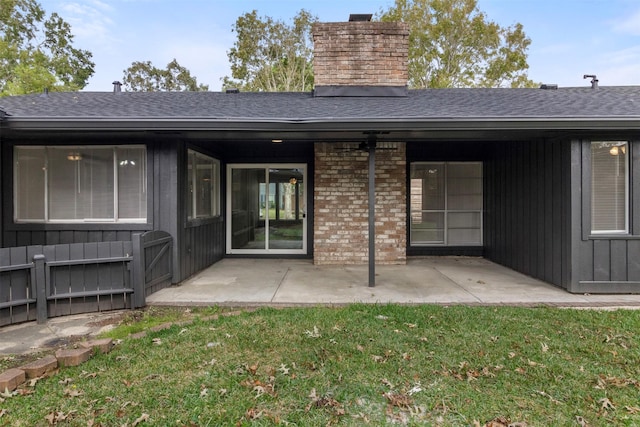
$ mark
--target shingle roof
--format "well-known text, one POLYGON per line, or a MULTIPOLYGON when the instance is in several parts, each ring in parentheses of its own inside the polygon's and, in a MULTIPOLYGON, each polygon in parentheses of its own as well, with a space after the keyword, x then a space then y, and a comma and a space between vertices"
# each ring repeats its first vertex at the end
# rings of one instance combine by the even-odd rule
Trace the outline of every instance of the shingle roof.
POLYGON ((287 124, 289 128, 306 123, 386 123, 485 122, 518 121, 522 123, 561 120, 567 121, 578 119, 588 124, 614 120, 621 121, 635 129, 640 128, 640 86, 580 88, 560 88, 556 90, 530 89, 440 89, 410 90, 407 97, 314 97, 312 93, 243 93, 203 92, 89 92, 55 93, 0 98, 0 108, 7 112, 6 126, 13 122, 44 121, 62 123, 76 121, 92 122, 107 121, 121 123, 129 121, 143 121, 148 128, 153 128, 153 123, 162 123, 166 130, 167 123, 187 120, 203 122, 211 129, 216 128, 216 123, 262 123, 287 124))
POLYGON ((557 90, 527 89, 433 89, 408 91, 408 97, 315 97, 310 93, 242 93, 230 94, 218 92, 124 92, 117 94, 109 92, 74 92, 8 97, 0 99, 0 108, 15 118, 140 118, 155 119, 188 118, 281 120, 299 121, 303 120, 344 118, 349 119, 457 118, 534 117, 542 118, 563 117, 640 117, 640 86, 580 88, 561 88, 557 90))

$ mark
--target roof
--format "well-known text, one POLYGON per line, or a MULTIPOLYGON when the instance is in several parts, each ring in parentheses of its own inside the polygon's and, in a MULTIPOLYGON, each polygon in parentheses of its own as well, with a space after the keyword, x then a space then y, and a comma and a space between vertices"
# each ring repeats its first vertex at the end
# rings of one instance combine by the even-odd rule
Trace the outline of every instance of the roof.
POLYGON ((79 92, 39 94, 0 98, 0 108, 6 111, 5 127, 17 129, 132 129, 187 130, 280 129, 284 131, 375 128, 385 130, 405 129, 492 128, 498 129, 525 128, 587 129, 594 128, 640 129, 640 86, 602 87, 595 89, 588 87, 549 89, 438 89, 410 90, 406 97, 314 97, 312 93, 288 93, 160 92, 79 92))

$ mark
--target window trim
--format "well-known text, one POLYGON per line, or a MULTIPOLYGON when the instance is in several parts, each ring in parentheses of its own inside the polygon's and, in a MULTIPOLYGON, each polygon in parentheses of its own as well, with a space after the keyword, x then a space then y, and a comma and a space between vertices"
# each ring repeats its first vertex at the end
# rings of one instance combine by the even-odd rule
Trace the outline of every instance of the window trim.
POLYGON ((57 225, 63 227, 68 226, 81 227, 78 229, 93 229, 97 226, 108 226, 119 230, 123 225, 127 229, 134 228, 147 229, 150 222, 149 215, 149 156, 147 146, 143 144, 119 144, 93 145, 89 144, 75 145, 23 145, 17 144, 12 146, 12 213, 13 225, 19 229, 26 227, 41 226, 47 229, 57 225), (50 219, 49 205, 48 166, 49 159, 48 154, 48 149, 59 149, 73 151, 79 151, 83 149, 97 149, 95 148, 112 149, 113 171, 113 182, 114 186, 113 193, 114 213, 112 218, 64 219, 50 219), (42 149, 45 153, 44 194, 44 219, 18 219, 18 210, 17 195, 19 191, 18 172, 16 166, 18 149, 42 149), (143 149, 144 168, 142 172, 143 180, 142 186, 146 195, 144 202, 146 206, 146 218, 118 218, 118 201, 119 194, 118 185, 118 149, 143 149))
POLYGON ((589 155, 589 170, 590 174, 589 181, 589 198, 590 202, 588 207, 589 209, 590 220, 588 224, 590 235, 595 237, 610 236, 626 236, 631 234, 631 205, 630 200, 631 190, 630 186, 631 175, 632 145, 630 140, 590 140, 588 145, 589 155), (625 230, 594 230, 593 217, 594 199, 593 176, 594 178, 593 163, 593 144, 596 143, 624 143, 626 146, 625 177, 625 189, 624 193, 625 205, 624 209, 625 211, 625 230))

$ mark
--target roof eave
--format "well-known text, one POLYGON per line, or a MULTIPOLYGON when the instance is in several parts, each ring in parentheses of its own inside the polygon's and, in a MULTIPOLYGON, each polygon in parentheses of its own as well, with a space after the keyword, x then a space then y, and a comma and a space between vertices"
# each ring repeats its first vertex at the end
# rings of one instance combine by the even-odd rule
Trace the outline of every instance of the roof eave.
POLYGON ((331 117, 298 119, 272 118, 265 119, 247 118, 212 119, 206 118, 85 118, 70 117, 66 118, 16 117, 6 116, 5 121, 5 128, 13 130, 50 131, 72 130, 77 131, 255 131, 351 131, 363 129, 372 129, 388 131, 427 130, 441 131, 476 130, 584 130, 640 130, 640 117, 521 117, 479 117, 465 118, 447 117, 425 118, 341 118, 331 117))

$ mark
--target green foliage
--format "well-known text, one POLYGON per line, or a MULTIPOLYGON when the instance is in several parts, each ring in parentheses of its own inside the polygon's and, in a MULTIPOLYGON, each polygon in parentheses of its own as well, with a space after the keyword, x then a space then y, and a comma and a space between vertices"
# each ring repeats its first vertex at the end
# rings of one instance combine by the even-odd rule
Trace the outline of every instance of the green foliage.
POLYGON ((165 425, 408 425, 483 426, 487 425, 574 426, 639 425, 640 349, 636 334, 640 323, 640 310, 603 311, 539 308, 439 306, 355 305, 339 308, 316 307, 280 309, 265 308, 249 313, 228 313, 207 319, 196 316, 191 324, 178 324, 138 339, 126 338, 107 355, 98 355, 79 367, 61 369, 58 374, 23 385, 14 393, 0 393, 0 425, 47 425, 48 419, 71 425, 165 425))
POLYGON ((145 92, 162 91, 206 91, 209 89, 208 85, 198 84, 196 77, 192 76, 189 70, 179 64, 175 58, 163 69, 156 68, 150 61, 141 62, 139 61, 133 62, 131 66, 124 71, 123 83, 126 89, 135 92, 141 91, 145 92))
POLYGON ((303 9, 294 17, 292 25, 266 17, 259 17, 255 10, 239 17, 233 28, 237 35, 237 40, 227 54, 231 65, 232 76, 223 78, 223 86, 227 88, 234 87, 247 91, 310 91, 313 87, 312 50, 311 26, 318 19, 303 9))
POLYGON ((0 96, 15 95, 38 92, 46 88, 52 91, 73 91, 82 89, 93 74, 95 64, 91 61, 92 53, 73 47, 73 37, 70 25, 54 12, 48 18, 45 12, 36 0, 0 0, 0 96))
POLYGON ((477 0, 396 0, 394 5, 380 14, 379 18, 383 21, 402 21, 410 24, 409 47, 409 85, 413 88, 476 87, 529 87, 534 85, 527 77, 527 50, 531 42, 524 32, 522 25, 518 23, 508 27, 502 27, 489 19, 477 6, 477 0))

